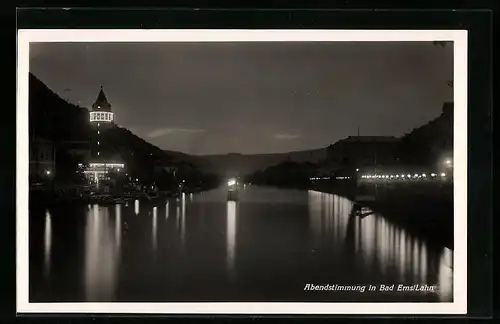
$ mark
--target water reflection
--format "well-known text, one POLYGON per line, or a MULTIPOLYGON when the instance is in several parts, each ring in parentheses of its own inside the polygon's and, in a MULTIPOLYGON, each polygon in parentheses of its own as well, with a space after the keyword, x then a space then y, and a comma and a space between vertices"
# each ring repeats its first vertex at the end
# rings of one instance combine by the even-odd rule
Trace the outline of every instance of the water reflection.
MULTIPOLYGON (((160 203, 131 201, 130 208, 118 205, 108 207, 98 206, 71 206, 64 213, 81 218, 58 217, 47 212, 34 237, 43 248, 36 250, 34 260, 44 261, 44 271, 50 271, 48 281, 71 278, 58 287, 52 285, 50 291, 36 291, 37 298, 50 299, 72 298, 83 301, 179 301, 179 291, 183 291, 189 300, 232 300, 228 295, 240 300, 267 298, 278 300, 303 301, 303 295, 287 292, 273 288, 301 284, 306 277, 320 282, 347 283, 423 284, 440 286, 438 293, 414 296, 399 294, 379 297, 402 301, 407 298, 452 301, 453 279, 453 254, 451 250, 434 246, 394 224, 388 219, 367 209, 358 210, 350 200, 334 195, 315 192, 290 191, 252 186, 243 191, 239 201, 227 201, 225 190, 208 191, 189 200, 188 194, 160 203), (68 271, 73 271, 69 261, 83 266, 83 275, 76 281, 68 271), (77 234, 83 224, 84 235, 68 235, 58 228, 66 228, 77 234), (68 259, 67 255, 74 255, 77 259, 68 259), (205 295, 209 289, 214 295, 205 295), (242 285, 250 289, 237 289, 242 285), (161 210, 165 205, 165 215, 161 210)), ((333 299, 345 297, 331 294, 333 299)))
POLYGON ((176 199, 176 230, 180 229, 179 228, 179 223, 180 211, 180 207, 178 203, 179 201, 180 200, 176 199))
POLYGON ((237 222, 237 216, 236 201, 227 201, 227 221, 226 238, 227 258, 228 270, 230 274, 234 273, 235 256, 236 246, 237 222))
POLYGON ((140 214, 139 213, 139 200, 135 200, 134 203, 134 210, 136 215, 140 214))
POLYGON ((115 224, 112 224, 109 213, 109 207, 101 207, 94 205, 92 210, 89 211, 86 218, 85 241, 85 266, 84 279, 86 296, 87 300, 93 300, 100 301, 113 299, 114 295, 115 286, 121 240, 120 235, 115 235, 122 232, 115 229, 122 226, 117 224, 119 221, 118 216, 121 214, 116 214, 115 224))
POLYGON ((440 288, 440 299, 443 301, 447 301, 452 300, 453 296, 453 251, 447 248, 444 248, 441 254, 439 266, 438 281, 440 288))
POLYGON ((349 214, 352 208, 353 203, 345 198, 334 195, 322 193, 310 190, 308 194, 309 196, 309 220, 311 232, 315 238, 331 238, 335 240, 335 242, 343 244, 346 235, 348 235, 347 228, 349 224, 349 214))
POLYGON ((45 217, 44 236, 44 270, 46 275, 48 275, 50 271, 50 260, 51 256, 52 238, 52 224, 51 215, 49 211, 47 209, 45 217))
POLYGON ((155 205, 153 208, 152 228, 152 241, 153 251, 156 251, 157 247, 157 208, 155 205))
POLYGON ((438 296, 442 301, 452 301, 453 272, 452 274, 453 255, 452 251, 446 248, 429 248, 428 244, 424 241, 392 223, 380 215, 369 211, 360 210, 348 199, 331 194, 309 191, 309 208, 310 230, 318 244, 328 244, 333 240, 335 246, 352 250, 358 263, 365 269, 370 269, 371 272, 377 271, 388 281, 395 283, 437 285, 439 290, 438 296), (429 276, 430 264, 435 264, 435 276, 429 276))
POLYGON ((121 244, 121 236, 122 232, 121 227, 121 206, 120 204, 116 204, 115 209, 116 220, 115 223, 115 231, 116 243, 116 247, 119 248, 121 244))
POLYGON ((184 246, 185 238, 185 230, 186 212, 186 194, 182 192, 181 205, 182 203, 181 208, 181 242, 182 246, 184 246))
POLYGON ((422 242, 421 241, 420 252, 420 274, 421 272, 420 282, 427 282, 427 249, 426 245, 422 242))

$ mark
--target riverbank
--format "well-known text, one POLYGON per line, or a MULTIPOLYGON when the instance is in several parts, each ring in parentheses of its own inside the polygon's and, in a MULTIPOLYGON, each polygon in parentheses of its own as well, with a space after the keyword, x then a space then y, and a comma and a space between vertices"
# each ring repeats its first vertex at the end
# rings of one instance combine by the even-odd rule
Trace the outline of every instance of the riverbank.
POLYGON ((30 206, 53 206, 71 204, 98 204, 102 205, 113 204, 124 204, 130 201, 136 200, 153 202, 173 198, 179 198, 183 193, 188 194, 198 193, 212 188, 200 187, 186 187, 178 190, 165 190, 152 193, 140 192, 118 193, 92 194, 81 194, 83 193, 60 196, 49 190, 42 190, 30 191, 29 198, 29 202, 30 206))
MULTIPOLYGON (((427 239, 437 244, 453 249, 454 245, 454 219, 453 186, 401 186, 383 187, 376 196, 374 201, 365 201, 359 205, 369 208, 375 212, 382 215, 392 222, 404 228, 413 234, 427 239)), ((338 186, 336 187, 330 184, 317 184, 311 187, 312 190, 343 196, 351 200, 356 201, 356 195, 357 191, 355 185, 338 186)))

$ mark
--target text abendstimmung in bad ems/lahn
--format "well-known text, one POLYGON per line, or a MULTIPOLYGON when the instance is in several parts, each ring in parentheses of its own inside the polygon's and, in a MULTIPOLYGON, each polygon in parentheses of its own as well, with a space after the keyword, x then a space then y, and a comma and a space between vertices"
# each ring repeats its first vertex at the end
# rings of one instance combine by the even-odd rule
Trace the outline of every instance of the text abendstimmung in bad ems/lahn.
POLYGON ((355 291, 364 292, 366 289, 366 285, 339 285, 335 284, 331 285, 327 284, 328 285, 322 285, 306 284, 304 288, 304 290, 325 291, 355 291))
POLYGON ((372 285, 369 285, 370 289, 365 285, 342 285, 334 284, 332 285, 328 284, 324 285, 306 284, 303 290, 314 291, 346 291, 359 292, 364 293, 368 289, 369 291, 392 292, 433 292, 437 291, 437 287, 432 285, 420 284, 406 285, 402 284, 394 285, 387 285, 381 284, 376 286, 372 285))

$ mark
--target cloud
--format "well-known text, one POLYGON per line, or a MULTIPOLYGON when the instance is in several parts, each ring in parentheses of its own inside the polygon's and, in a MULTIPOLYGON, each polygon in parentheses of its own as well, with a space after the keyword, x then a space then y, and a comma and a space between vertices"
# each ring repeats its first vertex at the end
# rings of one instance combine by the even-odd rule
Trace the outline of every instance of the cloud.
POLYGON ((156 138, 175 133, 180 133, 189 134, 200 133, 205 131, 204 129, 200 129, 180 128, 175 128, 168 127, 170 128, 162 128, 156 129, 148 133, 147 136, 151 138, 156 138))
POLYGON ((276 134, 272 137, 275 139, 280 140, 289 140, 296 139, 300 137, 300 135, 286 134, 276 134))

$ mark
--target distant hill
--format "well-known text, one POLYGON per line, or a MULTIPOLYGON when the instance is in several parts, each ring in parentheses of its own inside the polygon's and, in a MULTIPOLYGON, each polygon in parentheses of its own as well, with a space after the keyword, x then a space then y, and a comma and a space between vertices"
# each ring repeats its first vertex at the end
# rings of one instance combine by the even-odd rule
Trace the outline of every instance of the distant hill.
POLYGON ((256 172, 264 170, 269 167, 277 165, 287 161, 290 162, 301 163, 305 162, 318 163, 326 158, 326 148, 275 154, 253 154, 249 155, 239 154, 214 155, 200 156, 194 157, 202 169, 221 176, 227 176, 238 175, 243 176, 252 174, 256 172))
POLYGON ((435 165, 439 160, 443 158, 443 154, 451 154, 453 151, 453 140, 454 136, 453 131, 454 107, 453 103, 448 102, 443 105, 441 115, 436 118, 404 135, 401 139, 397 149, 397 154, 400 158, 401 163, 424 165, 435 165))
MULTIPOLYGON (((205 173, 211 173, 221 176, 229 176, 233 175, 246 176, 283 163, 308 163, 319 164, 327 158, 327 148, 300 151, 275 154, 255 154, 247 155, 235 153, 223 155, 216 155, 196 156, 174 151, 163 150, 147 142, 124 127, 116 127, 110 135, 115 152, 123 157, 128 166, 139 166, 143 169, 150 169, 157 165, 181 165, 193 167, 205 173)), ((76 106, 62 99, 31 73, 29 79, 29 114, 30 136, 42 137, 56 142, 67 141, 89 141, 91 132, 87 108, 76 106)), ((451 151, 453 147, 453 103, 446 103, 443 107, 443 112, 440 116, 426 124, 415 129, 401 138, 397 151, 401 163, 414 163, 423 164, 434 163, 442 152, 451 151)))
MULTIPOLYGON (((31 73, 29 77, 29 114, 30 138, 39 137, 59 143, 66 142, 89 142, 92 130, 89 121, 88 109, 74 105, 62 99, 31 73)), ((185 154, 165 151, 147 142, 124 127, 117 126, 106 134, 108 140, 112 142, 113 153, 120 156, 129 168, 140 167, 144 172, 153 170, 157 164, 190 164, 191 160, 185 154)))
POLYGON ((299 162, 285 161, 275 165, 271 166, 262 171, 259 171, 247 177, 246 180, 259 185, 283 186, 301 188, 307 188, 310 184, 310 178, 316 174, 317 169, 317 165, 310 162, 299 162))
POLYGON ((52 91, 43 83, 32 74, 30 72, 29 79, 29 114, 30 136, 41 137, 55 141, 88 141, 90 136, 90 126, 88 120, 88 109, 76 106, 65 101, 52 91))

